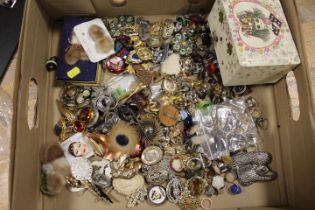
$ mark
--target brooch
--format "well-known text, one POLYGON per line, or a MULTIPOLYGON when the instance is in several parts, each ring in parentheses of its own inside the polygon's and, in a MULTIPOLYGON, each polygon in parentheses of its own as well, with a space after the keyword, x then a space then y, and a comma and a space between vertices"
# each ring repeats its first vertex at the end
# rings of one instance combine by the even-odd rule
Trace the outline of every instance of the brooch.
POLYGON ((159 205, 163 204, 166 200, 167 196, 166 195, 165 189, 163 187, 159 186, 154 186, 149 190, 148 195, 148 199, 152 204, 159 205))
POLYGON ((169 176, 168 171, 159 165, 154 165, 148 168, 149 169, 145 176, 147 182, 151 184, 161 185, 165 183, 169 178, 169 176))
POLYGON ((149 146, 151 147, 146 147, 143 151, 141 157, 141 159, 143 163, 149 165, 153 165, 157 163, 161 160, 163 156, 163 152, 159 147, 155 146, 149 146))
POLYGON ((161 106, 159 113, 159 119, 162 124, 168 127, 173 126, 180 120, 180 112, 174 106, 170 105, 166 105, 162 107, 161 106))
POLYGON ((130 159, 128 158, 124 155, 125 156, 121 156, 118 160, 113 160, 110 164, 112 171, 113 177, 118 178, 128 178, 128 179, 136 175, 140 169, 141 169, 142 165, 141 161, 137 158, 130 159))
POLYGON ((105 65, 107 70, 112 73, 117 74, 121 73, 121 72, 125 71, 126 67, 125 69, 125 64, 123 58, 119 57, 120 56, 112 55, 114 56, 110 56, 106 61, 105 65))
POLYGON ((175 178, 172 178, 167 185, 166 190, 166 194, 169 201, 173 203, 178 203, 180 199, 184 189, 182 184, 179 179, 175 178))
POLYGON ((143 119, 139 121, 138 122, 138 130, 140 137, 141 141, 146 145, 153 145, 157 143, 161 140, 162 136, 161 128, 157 120, 143 119))
POLYGON ((128 199, 127 206, 128 208, 132 208, 141 203, 142 202, 144 202, 147 195, 147 191, 146 187, 143 187, 139 189, 135 192, 127 196, 127 201, 128 199))

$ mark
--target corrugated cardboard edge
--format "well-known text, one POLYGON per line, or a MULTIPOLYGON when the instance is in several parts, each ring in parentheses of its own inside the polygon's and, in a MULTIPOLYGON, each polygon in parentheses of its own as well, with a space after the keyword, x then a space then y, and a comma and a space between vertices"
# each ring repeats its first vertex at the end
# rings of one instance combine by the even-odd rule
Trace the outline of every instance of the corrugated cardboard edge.
MULTIPOLYGON (((295 123, 290 118, 290 113, 288 99, 287 95, 282 94, 286 92, 286 87, 284 79, 275 85, 275 89, 276 105, 280 127, 279 129, 283 148, 282 149, 283 157, 291 159, 294 159, 291 155, 292 148, 286 143, 286 139, 290 139, 290 134, 295 133, 295 137, 303 133, 303 127, 307 128, 307 133, 303 135, 313 139, 309 141, 314 143, 314 119, 312 114, 310 92, 309 77, 306 77, 308 73, 300 68, 309 68, 305 65, 304 56, 301 56, 303 60, 302 64, 297 68, 301 69, 296 73, 297 77, 298 83, 305 82, 305 84, 299 84, 301 104, 301 119, 304 123, 295 123), (294 127, 300 128, 300 132, 295 132, 294 127), (303 93, 301 95, 301 89, 305 89, 303 93)), ((12 197, 13 175, 16 142, 15 141, 17 129, 16 128, 18 123, 16 117, 18 104, 18 100, 20 93, 21 65, 21 53, 23 44, 23 40, 21 37, 20 42, 19 55, 18 59, 16 76, 14 100, 14 113, 12 129, 12 146, 10 172, 10 199, 12 204, 12 197)), ((294 170, 291 164, 284 163, 283 167, 286 172, 287 178, 287 183, 290 181, 292 186, 287 185, 289 194, 289 202, 291 206, 305 206, 306 204, 303 205, 303 200, 302 196, 296 199, 294 191, 296 189, 293 186, 295 182, 294 175, 294 170)), ((301 55, 305 55, 305 50, 302 44, 303 38, 300 37, 300 25, 296 16, 296 9, 294 3, 290 1, 290 6, 290 10, 295 10, 294 15, 286 16, 289 20, 291 27, 298 27, 294 29, 297 46, 301 55)), ((22 38, 25 28, 25 18, 23 21, 22 38)), ((314 162, 315 160, 313 155, 308 162, 314 162)), ((303 178, 304 174, 303 171, 299 176, 299 178, 303 178)), ((308 152, 310 150, 314 151, 314 144, 313 147, 308 148, 308 152)), ((307 191, 315 184, 309 182, 310 186, 307 191)), ((25 5, 29 5, 29 0, 25 5)), ((313 203, 308 203, 309 207, 313 203)), ((313 171, 310 175, 314 174, 314 168, 313 171)), ((27 17, 25 13, 23 17, 27 17)), ((310 202, 309 198, 306 202, 310 202)))
MULTIPOLYGON (((12 130, 12 149, 10 167, 10 209, 38 209, 38 207, 42 205, 42 196, 39 191, 39 185, 40 175, 38 172, 40 169, 39 164, 39 160, 35 162, 31 166, 27 165, 19 166, 23 160, 23 158, 30 159, 35 157, 38 158, 39 147, 42 144, 32 141, 36 136, 40 141, 44 139, 45 134, 42 129, 38 129, 38 125, 31 129, 30 130, 27 124, 27 114, 29 81, 34 78, 39 88, 41 83, 43 88, 39 89, 38 94, 44 94, 39 96, 37 102, 43 106, 47 106, 47 96, 45 92, 49 84, 45 83, 46 78, 45 67, 45 61, 48 57, 47 53, 41 54, 37 54, 39 60, 34 60, 35 56, 31 57, 30 53, 34 53, 36 48, 40 42, 47 40, 47 44, 50 43, 51 35, 50 30, 47 32, 48 36, 42 36, 41 29, 37 26, 40 24, 47 26, 42 29, 48 29, 48 17, 41 12, 41 6, 34 2, 37 0, 28 0, 25 4, 25 9, 19 48, 19 56, 17 66, 15 86, 14 109, 14 114, 12 130), (39 181, 31 182, 21 182, 21 177, 27 176, 39 181), (40 198, 35 202, 29 200, 30 195, 34 195, 35 193, 40 198), (30 151, 25 147, 36 148, 36 154, 28 153, 30 151), (34 18, 34 14, 31 12, 37 12, 41 13, 39 19, 34 18), (34 32, 38 37, 41 41, 35 40, 34 32), (36 66, 32 65, 35 61, 39 61, 36 66), (16 192, 25 192, 17 196, 16 192), (25 200, 17 200, 22 197, 25 200), (35 73, 34 69, 40 70, 35 73), (34 41, 31 44, 28 40, 34 41), (29 189, 30 193, 26 194, 29 189), (29 188, 33 185, 33 189, 29 188)), ((36 107, 42 113, 38 113, 39 118, 38 121, 41 122, 46 116, 46 112, 39 106, 36 107)))
POLYGON ((23 16, 19 41, 17 52, 16 69, 14 81, 14 86, 13 101, 12 99, 13 105, 13 114, 12 118, 11 137, 11 147, 10 156, 9 177, 9 183, 8 190, 9 200, 8 209, 11 209, 11 205, 13 196, 12 195, 13 189, 14 171, 15 151, 16 145, 17 121, 18 100, 17 100, 19 96, 19 92, 21 73, 21 61, 22 55, 23 37, 25 26, 25 19, 27 11, 27 2, 24 5, 23 16))
POLYGON ((284 1, 287 3, 282 5, 286 14, 290 10, 290 15, 286 15, 288 21, 297 47, 301 58, 301 63, 296 69, 294 73, 296 77, 300 101, 300 106, 301 114, 299 120, 296 122, 292 120, 288 92, 285 78, 275 84, 274 89, 277 113, 279 122, 279 127, 281 147, 283 163, 282 167, 285 173, 288 202, 289 206, 297 206, 307 208, 314 207, 314 201, 312 197, 313 191, 315 187, 314 176, 315 178, 315 167, 314 169, 315 155, 314 151, 315 149, 315 129, 314 118, 311 99, 311 93, 310 78, 307 70, 306 53, 303 43, 303 37, 301 34, 302 31, 299 17, 297 12, 296 1, 284 1))

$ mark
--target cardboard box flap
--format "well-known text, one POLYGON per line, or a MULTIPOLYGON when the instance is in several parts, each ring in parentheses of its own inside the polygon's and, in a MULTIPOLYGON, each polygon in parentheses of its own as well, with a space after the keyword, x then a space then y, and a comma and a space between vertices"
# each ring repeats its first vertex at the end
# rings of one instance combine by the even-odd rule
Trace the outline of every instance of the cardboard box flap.
POLYGON ((11 209, 33 209, 31 210, 41 209, 42 205, 41 194, 39 190, 40 178, 39 149, 45 139, 45 121, 47 110, 47 98, 46 91, 50 85, 47 81, 47 73, 45 69, 45 60, 48 58, 50 38, 49 21, 46 15, 42 11, 41 7, 33 1, 27 1, 25 15, 23 31, 21 34, 23 38, 20 44, 20 51, 21 59, 17 66, 18 70, 16 73, 19 78, 17 86, 18 90, 16 99, 17 107, 15 115, 15 119, 17 123, 15 133, 12 137, 17 139, 12 139, 13 143, 13 147, 12 151, 15 155, 14 161, 11 166, 14 171, 11 175, 13 181, 11 205, 11 209), (29 81, 33 81, 37 84, 38 90, 37 111, 38 117, 34 128, 30 129, 28 125, 28 108, 29 86, 29 81))
POLYGON ((127 14, 132 15, 146 15, 169 14, 176 14, 199 13, 209 13, 212 5, 214 1, 204 0, 171 0, 173 1, 167 0, 152 1, 144 0, 127 0, 127 4, 123 6, 119 7, 115 7, 111 2, 111 0, 78 0, 74 1, 70 0, 40 0, 43 7, 46 11, 49 16, 55 19, 60 18, 64 16, 85 15, 101 17, 111 17, 119 15, 127 14))
POLYGON ((315 126, 312 106, 311 90, 308 73, 308 67, 305 58, 306 53, 303 44, 303 39, 301 35, 301 28, 296 6, 295 5, 296 1, 282 1, 282 5, 285 13, 297 47, 301 58, 301 64, 294 70, 294 74, 297 81, 300 111, 301 111, 298 121, 293 121, 291 114, 288 90, 285 79, 283 79, 274 86, 276 100, 277 116, 278 114, 280 136, 282 152, 284 174, 285 172, 286 185, 288 196, 289 206, 302 207, 310 209, 314 207, 314 196, 312 196, 315 185, 314 179, 315 175, 315 167, 314 169, 315 155, 314 151, 315 149, 315 126))
POLYGON ((89 0, 77 0, 73 1, 69 0, 40 0, 41 4, 45 10, 48 15, 53 18, 60 18, 67 15, 70 16, 75 16, 73 15, 80 16, 93 15, 95 14, 95 10, 93 5, 91 1, 89 0))

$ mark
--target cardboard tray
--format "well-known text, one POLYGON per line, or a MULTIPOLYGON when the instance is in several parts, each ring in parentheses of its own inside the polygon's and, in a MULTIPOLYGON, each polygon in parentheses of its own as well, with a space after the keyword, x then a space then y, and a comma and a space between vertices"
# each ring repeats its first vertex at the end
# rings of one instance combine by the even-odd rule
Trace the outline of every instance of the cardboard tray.
MULTIPOLYGON (((154 19, 166 18, 165 14, 171 15, 198 12, 208 14, 213 4, 213 0, 203 0, 194 6, 186 0, 131 0, 123 7, 116 8, 111 5, 109 0, 27 0, 25 9, 22 33, 20 40, 19 55, 17 66, 14 103, 14 115, 12 135, 12 153, 10 173, 10 196, 11 210, 74 210, 125 209, 126 202, 125 198, 117 194, 112 195, 120 201, 110 205, 100 202, 95 202, 95 197, 88 192, 83 195, 68 192, 64 190, 59 196, 53 197, 44 196, 39 192, 40 178, 40 171, 39 150, 42 144, 49 141, 57 141, 57 137, 53 131, 53 127, 60 116, 55 101, 59 93, 60 85, 55 83, 55 73, 45 71, 45 62, 47 58, 57 54, 58 50, 61 26, 56 20, 66 15, 89 15, 97 17, 125 14, 142 15, 164 15, 162 16, 153 16, 154 19), (28 108, 29 86, 30 81, 35 81, 38 88, 35 125, 31 130, 28 125, 28 108)), ((263 132, 263 148, 273 154, 273 162, 271 167, 277 171, 279 176, 276 181, 257 184, 244 188, 242 195, 232 196, 226 193, 213 198, 213 209, 240 209, 244 210, 257 209, 261 210, 290 208, 297 209, 313 209, 313 192, 315 188, 315 151, 315 131, 309 79, 299 21, 294 0, 283 0, 282 4, 301 57, 302 64, 297 67, 294 72, 297 82, 300 101, 300 116, 298 121, 292 121, 287 85, 284 78, 274 85, 263 85, 254 88, 252 95, 258 99, 264 114, 269 120, 269 129, 263 132)), ((170 209, 179 209, 175 205, 168 203, 161 206, 152 206, 144 202, 137 209, 159 208, 170 209)))

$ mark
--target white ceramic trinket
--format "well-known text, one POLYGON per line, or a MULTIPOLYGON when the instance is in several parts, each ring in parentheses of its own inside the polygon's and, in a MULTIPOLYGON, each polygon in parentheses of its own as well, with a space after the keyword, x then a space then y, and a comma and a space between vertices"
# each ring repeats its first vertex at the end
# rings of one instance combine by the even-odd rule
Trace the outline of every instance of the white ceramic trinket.
POLYGON ((224 178, 220 176, 214 176, 212 180, 212 185, 215 189, 219 190, 223 188, 225 185, 224 178))

